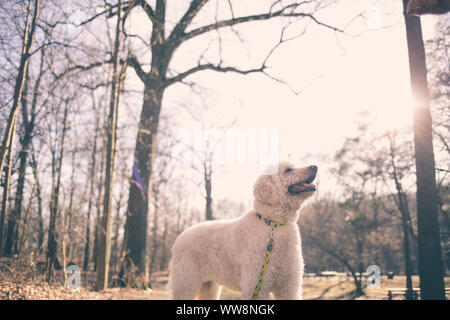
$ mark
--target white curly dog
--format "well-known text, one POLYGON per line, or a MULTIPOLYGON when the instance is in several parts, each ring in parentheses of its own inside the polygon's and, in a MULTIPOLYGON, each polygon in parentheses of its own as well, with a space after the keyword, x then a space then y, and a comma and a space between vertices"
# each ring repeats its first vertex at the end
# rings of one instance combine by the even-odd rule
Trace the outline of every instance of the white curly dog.
POLYGON ((230 220, 207 221, 193 226, 184 231, 176 240, 172 248, 172 256, 170 264, 170 282, 173 299, 212 299, 219 299, 222 285, 242 293, 242 299, 268 299, 271 292, 278 299, 302 299, 302 291, 303 261, 300 234, 297 224, 298 212, 303 202, 316 191, 316 186, 312 184, 317 172, 317 166, 298 168, 287 162, 280 162, 272 174, 265 174, 259 177, 253 186, 254 208, 241 217, 230 220), (268 251, 270 256, 270 263, 265 263, 268 251), (260 277, 265 264, 265 274, 260 277), (269 249, 269 239, 273 239, 269 249))

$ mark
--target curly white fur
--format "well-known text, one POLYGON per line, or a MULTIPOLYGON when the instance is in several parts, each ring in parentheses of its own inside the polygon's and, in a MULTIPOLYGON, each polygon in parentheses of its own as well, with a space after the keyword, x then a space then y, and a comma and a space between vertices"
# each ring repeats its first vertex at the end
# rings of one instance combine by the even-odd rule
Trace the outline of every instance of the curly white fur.
POLYGON ((271 258, 258 299, 267 299, 271 291, 277 299, 302 299, 303 257, 302 259, 300 232, 297 225, 298 211, 304 201, 315 192, 309 191, 293 195, 288 192, 288 187, 293 184, 305 181, 316 173, 317 167, 296 168, 288 162, 280 162, 278 172, 271 175, 263 175, 258 178, 253 187, 254 201, 254 208, 241 217, 235 219, 203 222, 188 228, 176 240, 172 248, 172 258, 170 264, 170 281, 173 299, 194 299, 198 294, 198 299, 218 299, 220 295, 220 286, 223 285, 234 290, 241 291, 243 299, 251 299, 263 261, 270 235, 271 227, 264 223, 258 218, 257 213, 276 222, 289 222, 286 227, 276 230, 271 258))

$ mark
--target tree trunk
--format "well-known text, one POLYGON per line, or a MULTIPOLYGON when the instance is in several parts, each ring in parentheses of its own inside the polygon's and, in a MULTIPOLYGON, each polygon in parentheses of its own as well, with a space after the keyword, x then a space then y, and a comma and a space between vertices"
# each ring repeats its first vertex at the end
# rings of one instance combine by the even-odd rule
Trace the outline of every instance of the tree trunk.
MULTIPOLYGON (((12 166, 12 152, 14 135, 10 135, 10 141, 8 141, 9 146, 9 151, 6 159, 7 161, 7 165, 4 184, 3 193, 3 198, 0 219, 0 256, 3 256, 3 233, 6 216, 8 209, 9 203, 10 185, 12 166)), ((1 171, 0 173, 0 179, 1 177, 1 171)))
MULTIPOLYGON (((25 129, 25 134, 23 139, 19 139, 22 145, 22 149, 19 154, 19 161, 20 163, 18 171, 18 176, 14 207, 9 216, 8 221, 7 231, 4 252, 4 256, 11 257, 17 253, 18 232, 22 208, 23 189, 24 189, 27 154, 27 150, 31 137, 28 129, 26 116, 26 112, 23 112, 25 116, 23 120, 25 129)), ((28 72, 26 72, 24 82, 21 101, 22 103, 22 110, 26 110, 27 106, 27 102, 26 98, 28 89, 28 72)))
POLYGON ((165 20, 166 0, 157 0, 154 13, 151 40, 152 58, 150 72, 145 74, 143 103, 137 137, 130 185, 125 227, 124 250, 125 257, 119 275, 121 285, 129 285, 139 288, 146 288, 149 284, 148 278, 147 251, 147 234, 149 199, 149 194, 152 190, 151 176, 157 143, 156 138, 163 95, 167 84, 165 84, 167 69, 175 48, 165 44, 165 20))
POLYGON ((437 200, 434 157, 432 139, 432 123, 431 118, 424 47, 420 19, 419 17, 406 15, 406 11, 408 0, 403 0, 409 60, 411 84, 414 99, 416 104, 413 115, 413 125, 415 150, 417 186, 418 242, 419 268, 421 299, 445 299, 445 292, 438 217, 437 212, 437 200))
POLYGON ((66 242, 67 222, 67 211, 63 210, 62 215, 62 227, 61 225, 62 233, 61 249, 62 257, 62 267, 64 279, 64 283, 67 283, 67 270, 66 266, 67 266, 66 246, 66 242))
POLYGON ((75 160, 75 156, 78 148, 76 143, 75 147, 72 151, 71 167, 72 167, 70 187, 69 203, 68 208, 65 213, 63 220, 63 237, 62 241, 63 245, 63 267, 65 277, 66 275, 66 271, 67 261, 70 256, 71 243, 75 241, 71 236, 71 228, 73 209, 73 199, 75 191, 75 171, 76 167, 75 160), (69 244, 67 244, 66 238, 69 238, 69 244))
POLYGON ((11 136, 14 135, 18 110, 22 95, 23 86, 28 67, 30 55, 30 49, 33 43, 36 24, 39 14, 40 0, 35 0, 35 3, 33 16, 30 26, 31 8, 31 1, 29 1, 23 41, 20 63, 14 89, 13 103, 8 120, 6 129, 4 135, 3 142, 0 148, 0 173, 4 172, 3 171, 6 154, 8 147, 9 149, 8 142, 11 141, 11 136))
POLYGON ((37 98, 43 73, 44 59, 45 55, 42 52, 40 62, 39 73, 33 87, 33 96, 30 109, 29 111, 27 98, 28 88, 28 68, 25 76, 23 92, 22 91, 23 96, 21 100, 22 104, 22 118, 24 130, 24 135, 20 140, 21 146, 21 150, 19 154, 19 166, 14 208, 8 222, 8 230, 5 248, 5 256, 11 256, 18 253, 17 249, 18 245, 18 233, 22 212, 23 195, 25 183, 25 176, 28 162, 28 158, 30 151, 30 146, 32 142, 35 125, 36 115, 37 98), (28 115, 30 115, 30 119, 28 119, 28 115))
MULTIPOLYGON (((20 235, 20 237, 18 232, 18 236, 17 247, 16 252, 18 253, 19 263, 20 265, 23 254, 22 250, 25 246, 27 231, 27 225, 29 214, 30 213, 33 200, 33 196, 30 196, 27 207, 25 211, 25 216, 24 216, 20 235)), ((32 189, 31 194, 32 195, 34 194, 37 183, 35 182, 32 189)))
POLYGON ((401 214, 401 219, 403 232, 404 252, 405 271, 406 279, 406 289, 407 287, 406 299, 409 300, 413 299, 412 272, 412 264, 410 248, 411 248, 409 234, 410 236, 410 216, 408 204, 406 196, 402 188, 402 185, 399 179, 397 171, 397 167, 394 160, 394 144, 393 137, 389 137, 390 149, 390 160, 393 171, 393 178, 395 183, 397 194, 397 205, 399 210, 401 214))
POLYGON ((409 215, 409 211, 406 203, 404 199, 405 195, 402 190, 400 183, 396 180, 396 186, 398 194, 397 193, 398 198, 399 210, 401 213, 402 227, 403 231, 404 253, 405 268, 406 282, 407 293, 406 294, 406 299, 409 300, 413 299, 412 273, 413 272, 412 268, 412 264, 410 248, 411 248, 409 234, 409 224, 408 226, 409 221, 408 217, 409 215))
POLYGON ((164 90, 159 86, 150 87, 146 84, 143 105, 137 139, 133 167, 133 172, 130 181, 129 197, 126 217, 125 232, 125 258, 119 274, 122 286, 128 285, 139 288, 146 288, 148 285, 148 272, 146 260, 147 242, 147 227, 149 199, 148 191, 151 190, 151 177, 152 167, 155 155, 156 145, 156 136, 157 132, 162 99, 164 90))
MULTIPOLYGON (((28 86, 27 81, 28 76, 26 76, 23 92, 22 103, 22 110, 24 126, 24 136, 20 140, 22 148, 19 154, 19 163, 17 186, 15 196, 15 203, 8 222, 7 236, 5 244, 5 256, 11 257, 12 255, 17 254, 18 236, 19 225, 21 219, 22 211, 23 194, 25 183, 25 176, 28 160, 29 148, 31 144, 34 127, 36 100, 34 96, 31 108, 31 119, 27 120, 27 102, 26 98, 28 86)), ((35 96, 36 94, 36 90, 38 90, 41 76, 39 76, 35 86, 35 96)))
POLYGON ((116 205, 116 212, 113 235, 112 239, 111 256, 111 265, 116 266, 113 271, 116 275, 119 271, 117 267, 120 262, 120 258, 121 254, 119 248, 119 232, 121 225, 120 220, 120 213, 122 205, 123 196, 122 192, 120 192, 118 201, 116 205))
POLYGON ((108 278, 111 243, 111 218, 112 196, 112 190, 114 178, 114 166, 116 142, 117 117, 119 98, 119 52, 121 16, 121 0, 118 0, 118 6, 116 32, 113 57, 114 62, 113 69, 111 92, 111 97, 109 115, 107 130, 107 155, 106 164, 105 187, 103 213, 99 237, 99 245, 98 268, 96 286, 96 290, 102 290, 106 289, 108 282, 108 278))
POLYGON ((104 180, 105 150, 105 145, 103 144, 101 148, 101 155, 100 170, 101 174, 100 178, 98 182, 98 191, 97 208, 95 220, 94 241, 92 259, 94 266, 93 271, 97 271, 98 258, 99 240, 99 230, 101 222, 101 212, 102 206, 100 205, 102 202, 104 180))
POLYGON ((212 198, 212 178, 211 165, 212 159, 205 159, 204 162, 204 175, 205 191, 206 193, 205 198, 206 202, 205 204, 206 220, 213 220, 212 198))
POLYGON ((362 284, 361 273, 359 273, 359 277, 354 271, 350 271, 352 277, 355 285, 355 295, 357 296, 361 296, 365 294, 362 288, 362 284))
POLYGON ((402 225, 404 237, 404 253, 405 265, 406 285, 407 291, 406 296, 407 300, 409 300, 413 299, 413 295, 412 276, 412 263, 411 259, 410 246, 409 231, 407 218, 404 209, 402 212, 401 210, 402 220, 402 225))
POLYGON ((45 234, 44 231, 44 223, 42 209, 42 201, 41 190, 38 173, 37 162, 35 158, 34 154, 32 154, 32 165, 34 177, 36 185, 36 194, 38 209, 38 242, 37 255, 35 256, 39 256, 43 251, 43 246, 45 234))
POLYGON ((89 182, 90 185, 89 190, 89 197, 87 213, 86 229, 85 238, 84 258, 83 263, 83 271, 87 271, 88 269, 90 254, 90 229, 91 219, 92 199, 94 192, 94 185, 95 177, 94 179, 96 164, 97 141, 98 133, 98 126, 95 131, 93 142, 92 154, 91 163, 91 168, 89 182))
POLYGON ((167 247, 167 243, 166 245, 168 231, 169 227, 168 225, 168 221, 167 216, 165 219, 163 235, 162 234, 161 245, 161 253, 160 266, 160 270, 165 270, 167 263, 168 258, 167 247))
POLYGON ((159 202, 158 191, 153 188, 154 208, 153 217, 152 236, 153 240, 152 245, 152 253, 150 259, 149 273, 151 275, 156 265, 156 259, 158 251, 158 243, 157 239, 158 225, 159 202))
POLYGON ((69 101, 66 102, 63 119, 63 125, 60 149, 59 160, 58 158, 57 176, 56 180, 52 194, 50 204, 50 220, 48 233, 47 256, 47 282, 50 282, 53 272, 53 267, 60 264, 57 259, 57 234, 56 225, 58 216, 58 212, 59 192, 61 183, 62 163, 64 152, 64 145, 67 128, 67 118, 69 107, 69 101))

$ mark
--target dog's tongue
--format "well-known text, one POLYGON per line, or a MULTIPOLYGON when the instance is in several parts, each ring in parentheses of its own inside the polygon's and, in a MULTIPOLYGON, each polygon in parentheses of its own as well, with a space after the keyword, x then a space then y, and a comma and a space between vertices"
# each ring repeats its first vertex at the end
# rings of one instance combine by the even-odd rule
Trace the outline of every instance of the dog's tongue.
POLYGON ((301 183, 300 189, 315 188, 315 185, 313 184, 303 183, 302 185, 301 183))
POLYGON ((311 188, 315 188, 315 185, 314 184, 302 183, 300 184, 298 184, 293 187, 294 190, 296 191, 300 191, 311 188))

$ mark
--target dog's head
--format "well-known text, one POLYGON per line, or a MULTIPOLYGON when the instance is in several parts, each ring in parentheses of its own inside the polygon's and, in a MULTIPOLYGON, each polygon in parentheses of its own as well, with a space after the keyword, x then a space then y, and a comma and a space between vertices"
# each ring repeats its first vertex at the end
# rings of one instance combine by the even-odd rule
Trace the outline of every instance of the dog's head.
POLYGON ((316 176, 318 168, 314 165, 300 168, 297 168, 289 162, 280 162, 277 169, 262 175, 258 178, 253 187, 253 193, 256 200, 266 205, 275 206, 279 205, 283 207, 287 205, 292 210, 297 211, 305 200, 313 195, 316 190, 316 186, 312 183, 316 176))

